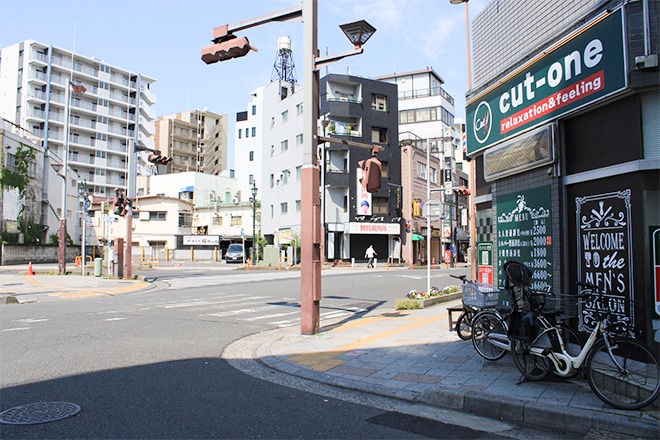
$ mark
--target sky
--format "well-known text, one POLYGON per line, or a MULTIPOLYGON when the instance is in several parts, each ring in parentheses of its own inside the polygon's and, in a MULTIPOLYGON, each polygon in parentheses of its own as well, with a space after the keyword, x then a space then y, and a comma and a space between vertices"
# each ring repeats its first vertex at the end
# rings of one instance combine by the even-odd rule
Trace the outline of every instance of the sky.
MULTIPOLYGON (((258 52, 250 52, 244 57, 210 65, 200 61, 201 48, 211 44, 214 28, 226 24, 232 25, 300 5, 301 1, 291 0, 0 0, 0 48, 29 39, 99 59, 112 66, 141 73, 157 80, 151 89, 158 99, 153 111, 158 116, 196 109, 229 115, 229 166, 233 167, 234 123, 237 112, 246 111, 253 91, 270 82, 277 55, 278 36, 291 37, 296 78, 303 86, 303 25, 299 22, 267 24, 243 31, 239 36, 246 36, 258 52)), ((378 29, 364 47, 364 53, 337 62, 321 70, 321 76, 332 73, 371 77, 431 68, 445 81, 444 88, 455 100, 455 117, 464 119, 467 84, 467 67, 465 5, 451 5, 449 0, 318 0, 318 47, 321 55, 351 51, 352 46, 338 26, 363 19, 378 29)), ((489 0, 469 0, 470 22, 485 7, 489 0)))

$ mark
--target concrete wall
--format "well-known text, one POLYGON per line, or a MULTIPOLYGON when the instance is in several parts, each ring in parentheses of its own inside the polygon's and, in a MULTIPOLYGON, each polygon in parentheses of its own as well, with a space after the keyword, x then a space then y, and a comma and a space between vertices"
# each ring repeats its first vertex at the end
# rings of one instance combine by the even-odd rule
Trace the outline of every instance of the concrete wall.
MULTIPOLYGON (((0 254, 0 265, 24 264, 33 263, 50 263, 58 261, 58 246, 18 245, 2 244, 2 251, 0 254)), ((68 246, 66 250, 66 259, 67 263, 75 261, 75 257, 80 255, 80 246, 68 246)))

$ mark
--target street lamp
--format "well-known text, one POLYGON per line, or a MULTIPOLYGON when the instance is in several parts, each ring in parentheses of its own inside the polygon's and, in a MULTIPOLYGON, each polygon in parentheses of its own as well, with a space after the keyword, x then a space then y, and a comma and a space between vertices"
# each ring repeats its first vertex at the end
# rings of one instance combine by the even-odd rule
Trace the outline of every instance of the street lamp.
MULTIPOLYGON (((72 80, 73 71, 66 87, 66 93, 65 130, 64 137, 65 135, 64 161, 62 170, 63 184, 61 207, 60 227, 58 241, 58 272, 61 276, 66 274, 66 233, 67 235, 66 222, 67 176, 69 149, 69 134, 71 98, 71 88, 74 94, 83 94, 87 89, 81 85, 75 85, 72 80)), ((73 53, 72 55, 72 63, 73 61, 73 53)))
POLYGON ((256 186, 256 181, 253 180, 253 185, 251 189, 252 199, 253 216, 252 221, 252 265, 256 264, 257 257, 256 246, 257 241, 256 234, 256 197, 258 190, 256 186))
POLYGON ((201 52, 201 60, 208 64, 244 56, 250 51, 254 49, 244 37, 238 38, 232 33, 275 21, 303 21, 304 56, 303 139, 307 144, 303 150, 303 159, 301 180, 301 334, 317 334, 320 330, 321 263, 320 175, 320 171, 317 161, 319 105, 319 70, 332 63, 347 57, 363 53, 362 45, 372 36, 376 29, 364 21, 347 24, 342 29, 354 45, 356 50, 318 58, 318 0, 303 0, 302 5, 232 25, 226 25, 215 28, 213 32, 213 45, 203 48, 201 52))
MULTIPOLYGON (((466 40, 467 60, 467 82, 468 90, 472 89, 471 82, 471 62, 470 39, 469 16, 469 9, 468 4, 469 0, 449 0, 451 4, 456 4, 465 3, 466 40)), ((472 202, 469 207, 470 215, 471 219, 470 224, 470 233, 471 241, 470 245, 472 251, 470 256, 473 262, 475 262, 476 248, 476 205, 472 202)), ((476 194, 476 166, 474 160, 470 162, 469 190, 471 194, 476 194)), ((477 264, 473 264, 471 270, 473 279, 476 279, 477 271, 477 264)))

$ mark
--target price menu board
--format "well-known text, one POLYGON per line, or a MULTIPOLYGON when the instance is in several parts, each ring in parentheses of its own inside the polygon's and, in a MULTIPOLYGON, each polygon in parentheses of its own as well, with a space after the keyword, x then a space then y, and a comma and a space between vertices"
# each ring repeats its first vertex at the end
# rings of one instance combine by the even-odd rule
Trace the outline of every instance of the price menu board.
POLYGON ((522 263, 532 271, 531 289, 544 290, 552 286, 552 235, 551 212, 551 190, 550 185, 538 188, 497 196, 497 254, 498 280, 502 286, 504 282, 504 275, 502 267, 508 260, 515 260, 522 263))

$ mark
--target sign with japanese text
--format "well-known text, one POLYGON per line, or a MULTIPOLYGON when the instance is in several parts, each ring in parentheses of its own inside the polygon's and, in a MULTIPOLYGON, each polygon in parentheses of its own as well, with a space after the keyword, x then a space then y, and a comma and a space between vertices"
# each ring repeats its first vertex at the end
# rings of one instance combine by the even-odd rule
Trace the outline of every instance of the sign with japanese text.
POLYGON ((532 272, 531 288, 535 290, 544 290, 552 286, 553 273, 552 268, 553 259, 552 244, 551 190, 550 185, 498 196, 497 201, 497 237, 498 281, 503 284, 504 276, 502 266, 509 260, 515 260, 527 266, 532 272))
POLYGON ((396 235, 400 234, 400 224, 396 223, 374 223, 350 222, 348 230, 349 234, 379 234, 396 235))
POLYGON ((187 246, 202 245, 213 245, 218 246, 220 243, 220 236, 198 235, 183 235, 183 245, 187 246))

